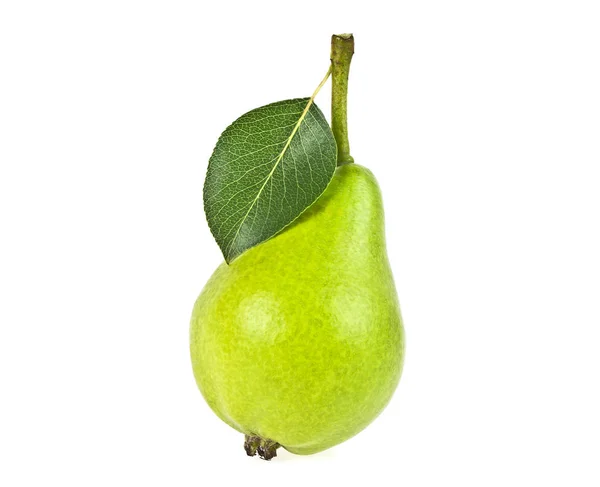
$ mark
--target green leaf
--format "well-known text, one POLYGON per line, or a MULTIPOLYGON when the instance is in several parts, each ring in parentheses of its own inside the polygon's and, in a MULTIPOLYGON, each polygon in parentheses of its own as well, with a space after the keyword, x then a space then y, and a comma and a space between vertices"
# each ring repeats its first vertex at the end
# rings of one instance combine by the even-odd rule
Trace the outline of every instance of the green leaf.
POLYGON ((278 102, 250 111, 239 118, 222 133, 210 159, 204 187, 204 207, 209 226, 228 263, 248 249, 272 237, 292 222, 322 194, 332 177, 336 166, 336 143, 332 132, 322 113, 309 97, 278 102))

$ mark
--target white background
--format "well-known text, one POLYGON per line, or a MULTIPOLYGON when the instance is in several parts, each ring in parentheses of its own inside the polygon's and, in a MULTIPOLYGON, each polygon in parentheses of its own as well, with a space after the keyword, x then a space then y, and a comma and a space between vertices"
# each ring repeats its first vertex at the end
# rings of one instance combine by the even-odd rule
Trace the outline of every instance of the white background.
MULTIPOLYGON (((497 1, 324 2, 38 1, 2 1, 0 13, 0 480, 2 486, 210 486, 217 485, 600 486, 600 193, 600 14, 597 1, 497 1), (384 195, 390 258, 397 282, 407 333, 406 367, 400 386, 387 410, 361 435, 322 454, 300 458, 283 451, 270 463, 244 456, 241 435, 219 421, 205 404, 193 381, 188 353, 188 325, 193 301, 222 257, 203 216, 201 191, 208 158, 221 131, 243 112, 274 101, 310 95, 328 68, 330 34, 351 31, 356 35, 356 49, 350 81, 350 133, 353 156, 377 175, 384 195)), ((329 83, 316 100, 325 113, 329 113, 329 83)))

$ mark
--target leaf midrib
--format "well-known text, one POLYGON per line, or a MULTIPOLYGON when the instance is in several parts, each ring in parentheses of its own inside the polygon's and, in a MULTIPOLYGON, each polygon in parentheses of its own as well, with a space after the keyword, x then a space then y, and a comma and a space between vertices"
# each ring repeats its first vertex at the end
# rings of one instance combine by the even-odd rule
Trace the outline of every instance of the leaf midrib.
POLYGON ((226 254, 228 255, 239 235, 241 229, 252 209, 260 197, 267 184, 271 179, 277 167, 278 167, 298 130, 301 124, 304 120, 314 100, 312 96, 309 100, 298 121, 294 127, 275 163, 272 169, 267 176, 256 196, 250 205, 246 213, 239 224, 236 233, 227 248, 226 254))

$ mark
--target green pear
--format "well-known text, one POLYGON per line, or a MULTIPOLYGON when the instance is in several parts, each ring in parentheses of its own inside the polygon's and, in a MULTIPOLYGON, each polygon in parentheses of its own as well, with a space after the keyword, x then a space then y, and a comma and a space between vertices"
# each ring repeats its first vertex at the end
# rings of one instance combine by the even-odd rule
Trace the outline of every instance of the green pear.
POLYGON ((278 446, 297 454, 312 454, 334 446, 357 434, 378 416, 389 401, 400 379, 404 353, 404 333, 396 291, 386 252, 382 200, 377 182, 369 170, 356 164, 346 164, 337 168, 331 182, 321 197, 294 222, 276 236, 245 252, 229 265, 223 263, 214 273, 196 301, 191 322, 191 355, 195 379, 207 403, 224 422, 246 435, 246 450, 251 456, 257 451, 264 458, 273 457, 278 446))

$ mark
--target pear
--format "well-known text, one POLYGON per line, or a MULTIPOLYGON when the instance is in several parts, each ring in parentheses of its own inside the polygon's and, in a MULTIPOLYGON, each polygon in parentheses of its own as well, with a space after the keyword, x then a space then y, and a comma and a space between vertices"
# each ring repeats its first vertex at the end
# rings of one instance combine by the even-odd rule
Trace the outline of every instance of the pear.
POLYGON ((191 322, 191 355, 195 379, 207 403, 224 422, 246 435, 246 452, 270 459, 279 445, 296 454, 312 454, 334 446, 357 434, 378 416, 389 401, 400 379, 404 354, 404 333, 396 291, 386 252, 382 200, 376 179, 368 169, 356 164, 345 164, 337 168, 331 182, 321 197, 294 222, 274 237, 248 250, 228 265, 224 263, 218 267, 196 301, 191 322))

